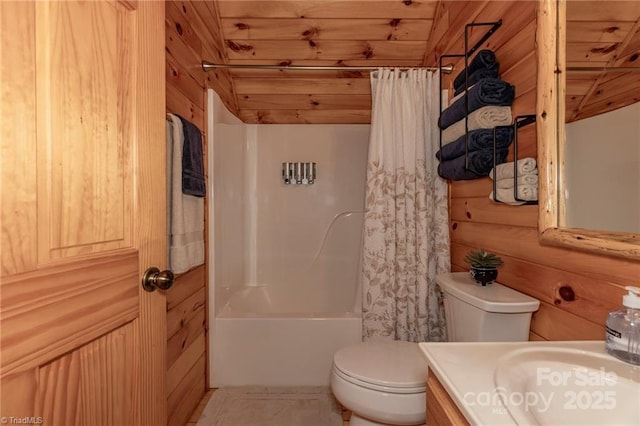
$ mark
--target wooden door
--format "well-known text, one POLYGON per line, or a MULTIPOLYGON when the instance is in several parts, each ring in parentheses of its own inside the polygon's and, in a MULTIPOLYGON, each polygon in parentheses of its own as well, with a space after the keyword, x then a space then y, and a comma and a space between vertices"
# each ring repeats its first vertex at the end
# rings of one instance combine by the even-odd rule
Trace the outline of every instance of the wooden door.
POLYGON ((140 288, 141 273, 150 266, 165 267, 165 186, 164 4, 160 1, 34 1, 0 2, 1 64, 1 184, 0 368, 0 420, 4 423, 35 423, 55 426, 88 425, 166 425, 165 365, 166 345, 165 297, 161 292, 147 293, 140 288))

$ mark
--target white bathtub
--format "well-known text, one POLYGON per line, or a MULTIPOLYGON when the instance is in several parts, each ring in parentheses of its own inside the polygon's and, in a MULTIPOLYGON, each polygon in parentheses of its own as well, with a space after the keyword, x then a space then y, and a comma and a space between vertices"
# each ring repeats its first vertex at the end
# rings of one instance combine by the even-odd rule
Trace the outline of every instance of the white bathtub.
POLYGON ((353 299, 343 299, 342 306, 323 297, 326 291, 316 294, 311 289, 269 285, 245 287, 231 289, 221 310, 216 314, 211 335, 212 362, 211 367, 211 387, 249 385, 272 386, 328 386, 330 377, 333 355, 339 348, 361 341, 361 314, 353 310, 353 299))

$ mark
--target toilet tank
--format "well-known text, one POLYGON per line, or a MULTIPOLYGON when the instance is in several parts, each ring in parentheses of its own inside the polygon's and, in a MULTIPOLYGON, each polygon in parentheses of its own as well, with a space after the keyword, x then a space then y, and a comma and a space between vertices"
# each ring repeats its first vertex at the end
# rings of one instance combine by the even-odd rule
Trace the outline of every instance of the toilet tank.
POLYGON ((532 313, 538 309, 540 302, 536 299, 497 283, 491 284, 483 287, 472 280, 468 272, 455 272, 451 273, 439 274, 436 278, 444 297, 444 304, 448 335, 449 341, 470 342, 481 342, 527 341, 532 313))

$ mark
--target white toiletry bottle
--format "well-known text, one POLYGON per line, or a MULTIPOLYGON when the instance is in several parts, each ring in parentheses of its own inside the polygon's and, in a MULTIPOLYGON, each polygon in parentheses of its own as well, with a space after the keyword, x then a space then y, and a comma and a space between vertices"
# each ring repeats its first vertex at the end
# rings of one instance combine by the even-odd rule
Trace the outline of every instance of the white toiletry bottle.
POLYGON ((624 288, 630 292, 623 297, 623 304, 627 310, 614 311, 609 314, 606 322, 606 349, 608 353, 622 360, 633 364, 640 365, 640 288, 629 286, 624 288))

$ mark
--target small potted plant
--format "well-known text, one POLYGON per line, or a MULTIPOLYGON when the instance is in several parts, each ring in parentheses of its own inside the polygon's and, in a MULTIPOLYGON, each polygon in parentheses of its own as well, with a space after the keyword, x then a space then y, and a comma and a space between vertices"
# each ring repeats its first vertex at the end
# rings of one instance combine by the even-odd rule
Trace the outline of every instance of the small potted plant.
POLYGON ((483 286, 494 282, 498 275, 497 267, 502 266, 504 261, 494 253, 487 252, 481 248, 479 249, 468 252, 464 259, 466 263, 471 264, 470 275, 475 281, 483 286))

